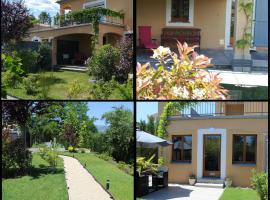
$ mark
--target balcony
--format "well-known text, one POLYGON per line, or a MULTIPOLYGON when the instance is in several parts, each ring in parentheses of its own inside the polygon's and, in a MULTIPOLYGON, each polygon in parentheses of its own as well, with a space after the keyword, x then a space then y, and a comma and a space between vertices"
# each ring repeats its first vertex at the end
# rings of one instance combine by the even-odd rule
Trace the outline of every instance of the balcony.
POLYGON ((235 102, 229 101, 231 102, 200 102, 179 112, 174 113, 170 118, 171 120, 178 119, 188 119, 195 118, 193 119, 210 118, 260 118, 264 118, 268 117, 268 106, 267 102, 235 102))

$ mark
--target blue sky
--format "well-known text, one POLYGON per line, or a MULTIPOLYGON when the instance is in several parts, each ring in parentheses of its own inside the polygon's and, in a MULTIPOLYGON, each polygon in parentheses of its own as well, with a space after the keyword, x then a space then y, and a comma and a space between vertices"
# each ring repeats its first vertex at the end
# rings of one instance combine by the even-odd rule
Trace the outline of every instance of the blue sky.
POLYGON ((105 125, 105 121, 100 119, 104 113, 108 112, 113 110, 113 107, 117 107, 124 106, 124 107, 129 109, 133 111, 134 105, 133 107, 133 102, 88 102, 88 106, 89 110, 87 114, 88 114, 89 117, 94 117, 99 119, 95 121, 95 125, 105 125))
POLYGON ((24 0, 25 2, 26 7, 30 10, 30 13, 34 15, 36 17, 43 11, 49 12, 50 16, 55 16, 58 11, 59 13, 60 7, 61 6, 57 3, 56 2, 55 4, 56 0, 24 0))
POLYGON ((140 122, 138 121, 143 120, 147 121, 147 115, 151 115, 157 113, 158 111, 158 103, 156 102, 137 102, 136 105, 136 111, 137 109, 136 116, 136 122, 140 122))

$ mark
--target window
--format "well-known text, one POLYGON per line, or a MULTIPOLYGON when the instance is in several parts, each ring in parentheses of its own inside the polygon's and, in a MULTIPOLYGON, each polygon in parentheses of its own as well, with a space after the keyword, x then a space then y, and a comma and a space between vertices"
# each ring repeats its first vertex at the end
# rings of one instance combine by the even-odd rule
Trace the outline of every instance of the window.
POLYGON ((257 140, 256 135, 234 135, 233 138, 233 163, 256 163, 256 146, 257 140))
POLYGON ((194 5, 194 0, 167 0, 166 4, 166 25, 169 26, 193 26, 194 5))
POLYGON ((173 143, 172 148, 172 161, 189 162, 191 162, 192 152, 192 136, 173 136, 172 139, 173 143))
POLYGON ((189 22, 189 0, 172 0, 171 9, 171 22, 189 22))

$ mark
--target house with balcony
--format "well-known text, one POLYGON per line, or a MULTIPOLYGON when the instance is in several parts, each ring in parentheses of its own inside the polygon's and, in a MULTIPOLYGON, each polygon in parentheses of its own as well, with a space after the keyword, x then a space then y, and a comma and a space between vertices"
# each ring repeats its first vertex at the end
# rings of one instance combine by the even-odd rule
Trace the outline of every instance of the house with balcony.
POLYGON ((124 18, 102 16, 99 25, 98 46, 108 44, 117 45, 121 38, 126 34, 132 34, 133 30, 133 0, 58 0, 57 2, 60 7, 59 12, 61 17, 56 20, 51 20, 51 23, 47 24, 37 25, 30 30, 29 33, 28 41, 46 41, 51 43, 52 49, 52 65, 83 65, 85 60, 90 57, 92 51, 90 47, 91 41, 93 34, 93 29, 92 25, 88 19, 84 19, 80 21, 73 21, 68 19, 67 14, 73 11, 79 11, 83 9, 100 7, 123 13, 124 14, 124 18))
POLYGON ((212 62, 215 66, 221 69, 232 69, 235 71, 247 72, 259 70, 268 70, 268 66, 267 62, 268 58, 268 0, 200 0, 136 0, 137 18, 137 37, 136 43, 138 48, 137 55, 137 61, 142 63, 151 62, 150 56, 152 56, 152 51, 146 51, 147 47, 162 46, 169 47, 176 50, 176 39, 182 43, 187 42, 188 46, 199 45, 201 49, 197 49, 200 54, 204 54, 213 59, 212 62), (243 50, 236 47, 236 41, 241 40, 243 36, 243 32, 246 22, 246 17, 240 6, 241 2, 252 2, 253 8, 252 21, 249 25, 248 33, 252 35, 251 47, 247 47, 243 50), (146 29, 150 29, 152 41, 147 41, 148 45, 146 45, 144 40, 146 36, 140 36, 146 29))
MULTIPOLYGON (((250 179, 252 175, 252 169, 268 172, 268 102, 220 102, 200 102, 169 117, 169 125, 167 128, 167 139, 173 143, 170 147, 163 147, 159 154, 165 158, 165 162, 169 172, 169 182, 174 183, 188 183, 189 176, 193 174, 196 176, 198 186, 206 184, 218 184, 222 186, 226 178, 231 178, 233 186, 237 186, 246 187, 250 186, 250 179)), ((159 102, 158 107, 159 117, 162 112, 165 102, 159 102)))

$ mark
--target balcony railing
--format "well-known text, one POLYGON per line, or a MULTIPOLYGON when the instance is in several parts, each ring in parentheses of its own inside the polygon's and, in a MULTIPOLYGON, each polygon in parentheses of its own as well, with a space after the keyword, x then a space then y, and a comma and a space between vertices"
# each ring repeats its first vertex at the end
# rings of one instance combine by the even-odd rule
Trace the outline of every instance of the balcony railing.
POLYGON ((173 114, 171 118, 204 118, 223 117, 244 116, 248 117, 253 116, 268 116, 268 107, 267 103, 261 102, 233 102, 229 101, 231 102, 202 102, 198 103, 193 106, 186 108, 180 112, 177 112, 173 114))

